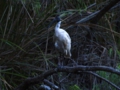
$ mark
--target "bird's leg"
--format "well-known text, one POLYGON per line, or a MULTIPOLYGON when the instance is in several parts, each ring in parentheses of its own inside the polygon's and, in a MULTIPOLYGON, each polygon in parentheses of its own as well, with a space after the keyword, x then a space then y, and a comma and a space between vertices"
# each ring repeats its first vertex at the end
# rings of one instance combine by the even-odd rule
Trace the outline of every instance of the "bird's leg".
MULTIPOLYGON (((61 85, 61 77, 62 79, 61 75, 62 77, 62 72, 59 72, 58 78, 59 86, 59 90, 62 90, 62 85, 61 87, 62 83, 61 85)), ((63 65, 62 58, 62 53, 60 51, 60 56, 58 57, 60 57, 58 61, 58 65, 60 69, 63 65)))
POLYGON ((60 58, 58 58, 58 65, 59 67, 63 66, 63 58, 64 60, 63 55, 64 54, 60 53, 60 58))
POLYGON ((64 66, 64 61, 65 59, 64 54, 61 54, 61 66, 64 66))
POLYGON ((60 52, 60 58, 58 60, 58 65, 61 66, 62 66, 61 60, 62 58, 62 54, 60 52))

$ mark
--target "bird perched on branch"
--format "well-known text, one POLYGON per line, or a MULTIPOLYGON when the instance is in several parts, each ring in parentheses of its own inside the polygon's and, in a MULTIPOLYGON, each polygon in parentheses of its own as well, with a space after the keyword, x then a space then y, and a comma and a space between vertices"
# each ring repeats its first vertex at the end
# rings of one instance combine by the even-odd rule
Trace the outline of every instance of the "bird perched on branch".
POLYGON ((59 16, 56 16, 55 20, 57 23, 55 27, 54 41, 56 43, 54 44, 56 49, 61 53, 63 54, 65 58, 70 58, 71 56, 71 39, 69 35, 65 30, 60 28, 61 24, 61 20, 60 20, 59 16))

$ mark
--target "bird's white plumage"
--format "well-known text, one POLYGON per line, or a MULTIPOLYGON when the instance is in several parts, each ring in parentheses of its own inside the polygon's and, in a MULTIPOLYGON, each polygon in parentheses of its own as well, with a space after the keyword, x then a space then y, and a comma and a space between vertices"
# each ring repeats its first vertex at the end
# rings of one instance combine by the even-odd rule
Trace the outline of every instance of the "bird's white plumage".
POLYGON ((71 39, 69 35, 65 30, 60 28, 61 21, 60 21, 56 24, 55 29, 55 36, 54 34, 55 47, 59 52, 63 53, 65 57, 70 58, 71 56, 71 39))

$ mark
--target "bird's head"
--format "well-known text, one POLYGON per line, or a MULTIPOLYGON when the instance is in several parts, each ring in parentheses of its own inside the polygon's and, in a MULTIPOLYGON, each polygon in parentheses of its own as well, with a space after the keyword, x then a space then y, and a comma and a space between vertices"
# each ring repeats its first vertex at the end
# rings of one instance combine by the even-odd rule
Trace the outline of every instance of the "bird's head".
POLYGON ((59 16, 57 15, 55 18, 56 23, 57 22, 61 21, 59 16))
POLYGON ((59 15, 58 15, 52 20, 53 21, 49 24, 48 29, 52 24, 60 22, 60 24, 61 24, 60 20, 61 22, 59 15))
POLYGON ((57 21, 56 27, 60 28, 61 22, 60 17, 57 15, 54 20, 55 20, 56 23, 57 21))

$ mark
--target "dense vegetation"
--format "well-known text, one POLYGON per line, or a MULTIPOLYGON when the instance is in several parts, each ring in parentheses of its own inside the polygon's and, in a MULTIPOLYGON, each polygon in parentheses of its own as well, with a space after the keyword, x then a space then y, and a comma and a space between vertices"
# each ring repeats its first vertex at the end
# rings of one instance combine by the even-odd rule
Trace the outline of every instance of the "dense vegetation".
MULTIPOLYGON (((94 12, 98 12, 98 11, 103 9, 106 5, 113 1, 118 1, 116 0, 59 0, 1 0, 0 3, 0 90, 12 90, 15 88, 26 79, 30 77, 35 77, 42 74, 46 71, 53 69, 57 66, 59 54, 55 52, 53 39, 54 29, 55 24, 49 27, 50 22, 53 20, 56 15, 60 15, 62 21, 62 25, 61 27, 65 29, 69 33, 72 40, 72 58, 78 65, 91 66, 105 66, 112 67, 116 69, 120 69, 120 36, 119 32, 120 28, 120 12, 119 3, 115 4, 112 8, 105 12, 105 14, 99 17, 100 13, 95 19, 94 16, 94 12), (86 17, 92 15, 92 16, 87 18, 93 18, 86 21, 86 17)), ((120 87, 120 76, 109 72, 101 71, 97 71, 93 72, 66 73, 59 72, 50 76, 45 79, 48 80, 54 84, 62 88, 62 90, 103 90, 117 90, 110 83, 112 83, 119 87, 120 87), (109 83, 105 82, 105 79, 108 80, 109 83), (99 76, 104 77, 99 79, 99 76), (99 75, 97 78, 96 74, 99 75)), ((65 61, 64 64, 71 67, 76 66, 72 61, 64 58, 61 58, 65 61)), ((45 80, 44 83, 38 83, 30 87, 29 86, 29 90, 38 90, 40 87, 40 85, 45 83, 45 80)))

